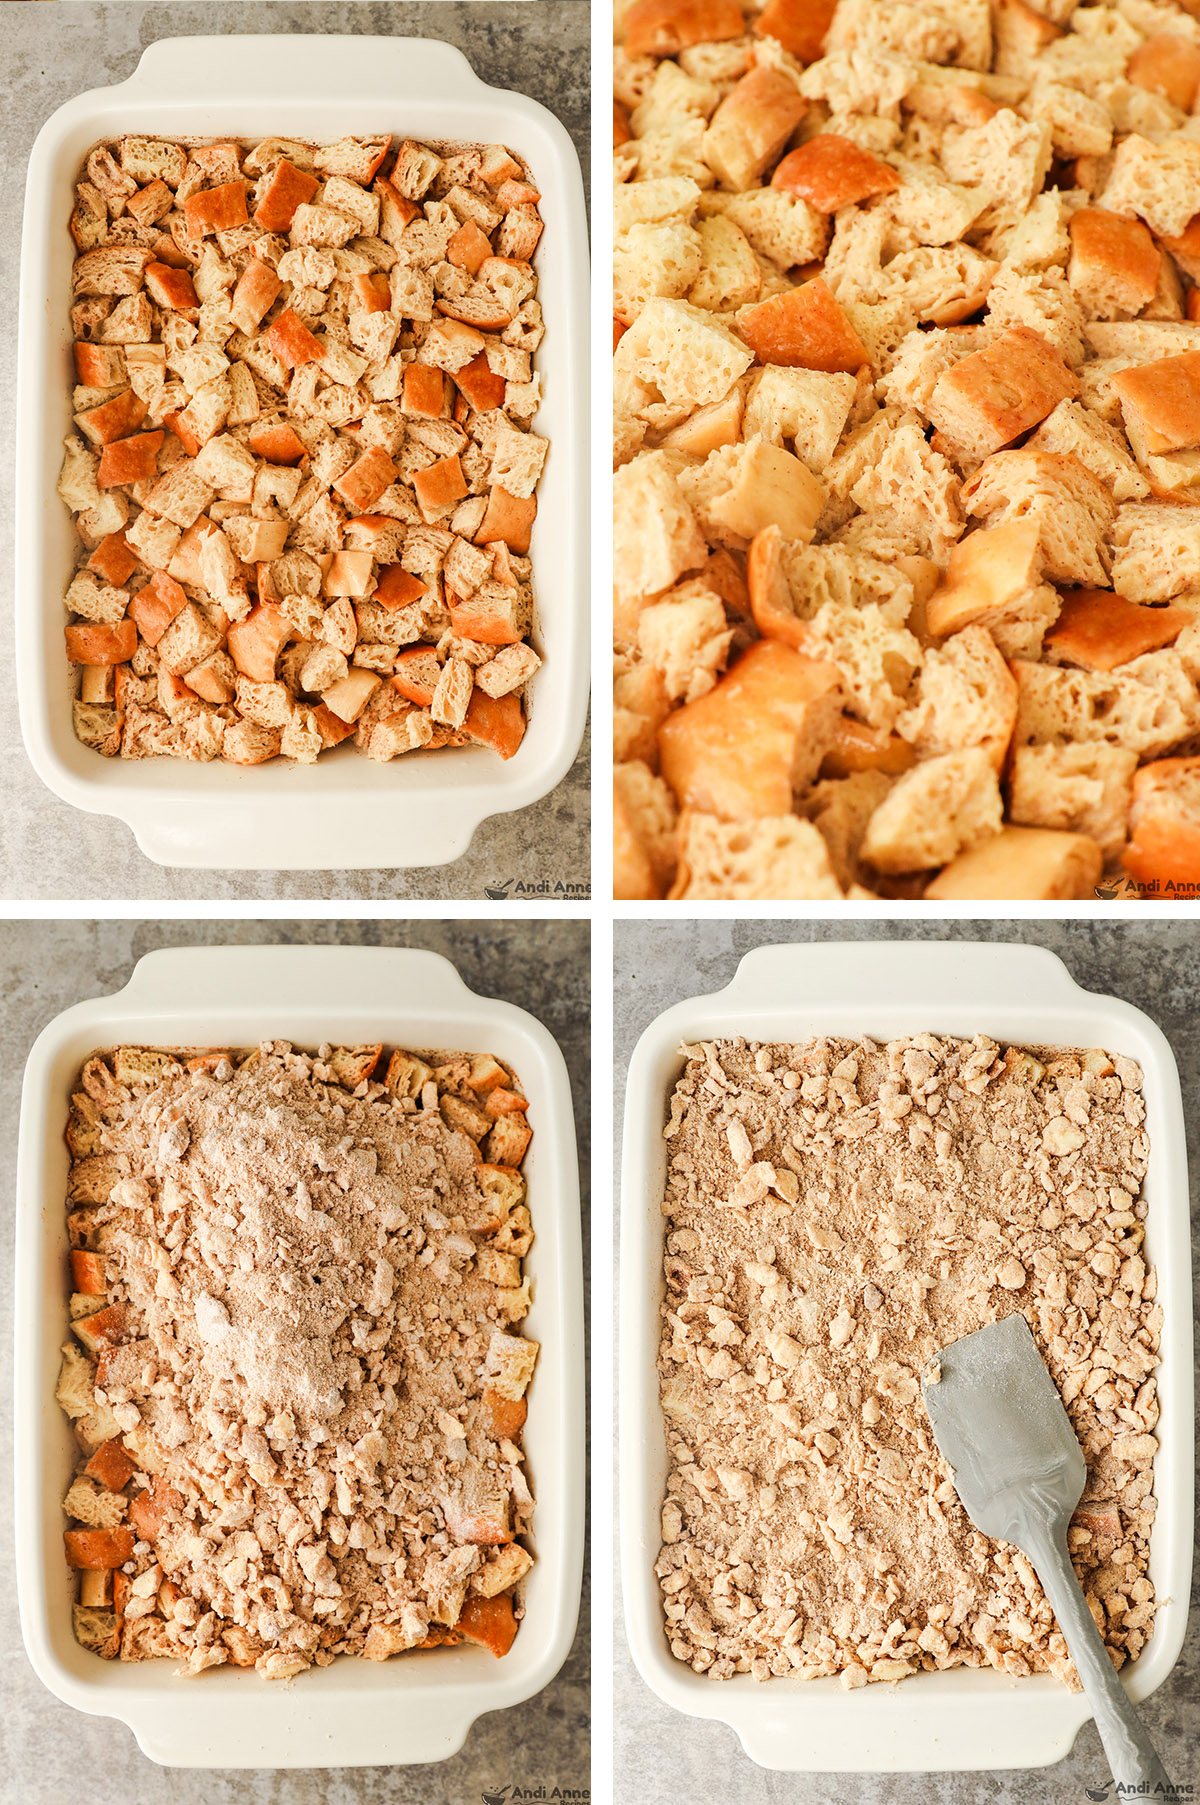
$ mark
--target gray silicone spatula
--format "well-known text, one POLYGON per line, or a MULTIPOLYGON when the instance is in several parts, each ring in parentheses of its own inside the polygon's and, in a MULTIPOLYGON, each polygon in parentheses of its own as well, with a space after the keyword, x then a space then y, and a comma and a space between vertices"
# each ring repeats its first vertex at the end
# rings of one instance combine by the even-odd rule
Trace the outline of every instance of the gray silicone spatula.
POLYGON ((1131 1790, 1144 1783, 1169 1788, 1167 1777, 1142 1722, 1119 1681, 1087 1605, 1067 1551, 1066 1531, 1086 1481, 1086 1463, 1071 1423, 1023 1315, 1015 1314, 946 1346, 921 1374, 923 1395, 939 1450, 952 1468, 959 1497, 972 1523, 985 1535, 1017 1546, 1031 1561, 1058 1621, 1086 1694, 1116 1783, 1131 1790))

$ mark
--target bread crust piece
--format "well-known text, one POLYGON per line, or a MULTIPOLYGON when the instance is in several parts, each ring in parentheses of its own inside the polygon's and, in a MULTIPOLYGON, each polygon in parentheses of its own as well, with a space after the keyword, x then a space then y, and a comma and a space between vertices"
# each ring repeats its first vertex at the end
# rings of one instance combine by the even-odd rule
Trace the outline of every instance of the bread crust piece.
POLYGON ((1108 672, 1140 656, 1170 646, 1194 617, 1183 608, 1140 606, 1106 589, 1079 588, 1063 592, 1060 616, 1044 640, 1044 652, 1056 662, 1078 665, 1089 671, 1108 672))
POLYGON ((892 166, 836 132, 819 133, 782 159, 772 175, 771 185, 801 196, 820 212, 834 213, 841 208, 894 190, 899 186, 900 177, 892 166))
POLYGON ((1005 825, 995 838, 955 859, 925 888, 925 899, 939 901, 1006 900, 1093 900, 1103 866, 1102 850, 1096 841, 1084 835, 1023 826, 1005 825))
POLYGON ((1200 886, 1200 757, 1182 757, 1157 761, 1144 766, 1134 778, 1130 823, 1130 840, 1121 859, 1126 871, 1155 895, 1170 895, 1173 886, 1194 896, 1200 886))
POLYGON ((1074 213, 1068 224, 1071 246, 1068 280, 1093 313, 1102 317, 1113 312, 1138 313, 1155 297, 1163 257, 1144 223, 1101 208, 1085 207, 1074 213))
POLYGON ((737 330, 761 364, 798 365, 820 371, 853 373, 870 361, 863 343, 824 280, 819 277, 743 310, 737 317, 737 330))
POLYGON ((703 138, 703 157, 723 186, 737 193, 753 185, 768 165, 775 161, 809 107, 790 72, 760 63, 746 73, 719 105, 703 138))
POLYGON ((1129 441, 1143 465, 1148 457, 1200 445, 1200 349, 1114 373, 1110 384, 1120 399, 1129 441))
POLYGON ((837 718, 840 681, 834 667, 806 658, 785 646, 765 641, 753 645, 709 694, 673 712, 658 730, 658 745, 662 772, 683 808, 731 820, 791 814, 794 792, 815 778, 837 718))
POLYGON ((1029 327, 1010 328, 983 349, 964 358, 937 380, 929 404, 930 419, 950 440, 981 460, 1009 443, 1044 419, 1060 401, 1078 394, 1078 380, 1059 353, 1029 327))

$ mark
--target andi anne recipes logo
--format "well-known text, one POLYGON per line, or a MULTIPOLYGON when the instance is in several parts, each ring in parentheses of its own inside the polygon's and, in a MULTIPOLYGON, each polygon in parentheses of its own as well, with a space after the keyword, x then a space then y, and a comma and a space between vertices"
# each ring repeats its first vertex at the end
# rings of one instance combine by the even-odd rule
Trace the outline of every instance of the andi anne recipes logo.
POLYGON ((1097 1805, 1121 1805, 1121 1802, 1139 1800, 1160 1801, 1162 1805, 1185 1805, 1196 1797, 1193 1785, 1156 1782, 1143 1782, 1128 1784, 1106 1780, 1098 1785, 1085 1788, 1085 1796, 1097 1805))
MULTIPOLYGON (((584 901, 590 898, 590 884, 546 879, 534 882, 526 882, 520 879, 506 878, 484 886, 484 896, 493 901, 513 901, 546 899, 572 901, 584 901)), ((538 1796, 513 1794, 513 1798, 538 1796)))
POLYGON ((531 1787, 521 1787, 510 1782, 499 1790, 485 1791, 481 1794, 482 1805, 525 1805, 527 1801, 538 1805, 576 1805, 589 1805, 590 1793, 588 1788, 578 1789, 541 1786, 531 1787))

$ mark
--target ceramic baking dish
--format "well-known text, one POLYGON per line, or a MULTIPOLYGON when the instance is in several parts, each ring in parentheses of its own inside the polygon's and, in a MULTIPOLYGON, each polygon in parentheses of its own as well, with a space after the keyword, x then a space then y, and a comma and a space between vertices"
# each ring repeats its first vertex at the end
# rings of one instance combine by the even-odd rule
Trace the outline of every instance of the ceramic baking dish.
POLYGON ((164 40, 150 45, 126 83, 73 98, 50 118, 36 140, 29 164, 22 248, 16 478, 16 631, 20 718, 29 758, 45 784, 68 804, 124 820, 147 855, 163 864, 231 868, 384 868, 435 865, 459 857, 484 818, 526 806, 548 793, 567 772, 582 739, 587 697, 587 242, 582 177, 573 144, 558 119, 525 96, 485 86, 457 49, 424 39, 281 35, 164 40), (75 251, 67 229, 77 168, 92 143, 133 131, 177 137, 291 135, 316 140, 385 131, 424 139, 502 142, 525 158, 540 190, 545 231, 535 259, 547 332, 537 355, 545 396, 533 427, 551 440, 531 546, 538 625, 533 639, 546 664, 531 686, 530 721, 522 746, 509 762, 479 746, 406 757, 383 766, 344 746, 305 768, 281 760, 251 768, 162 759, 106 760, 75 740, 71 719, 72 672, 64 652, 62 598, 73 568, 75 534, 55 487, 71 416, 70 271, 75 251))
POLYGON ((17 1188, 15 1465, 18 1578, 23 1635, 33 1667, 52 1692, 75 1708, 125 1721, 148 1756, 166 1765, 264 1768, 399 1764, 438 1761, 458 1751, 476 1717, 530 1698, 558 1672, 573 1639, 579 1601, 584 1519, 584 1405, 581 1260, 576 1154, 570 1091, 562 1055, 548 1031, 524 1010, 469 992, 448 960, 424 951, 256 947, 156 952, 140 960, 123 991, 72 1007, 43 1030, 28 1059, 23 1090, 17 1188), (542 1345, 524 1440, 537 1503, 533 1539, 537 1560, 526 1582, 526 1617, 507 1657, 462 1645, 378 1664, 347 1656, 277 1686, 250 1671, 219 1669, 186 1681, 171 1662, 109 1663, 79 1648, 70 1628, 74 1583, 63 1558, 61 1502, 76 1452, 69 1425, 53 1399, 60 1348, 65 1338, 65 1188, 69 1163, 63 1137, 70 1092, 82 1061, 94 1050, 123 1042, 165 1045, 250 1045, 278 1036, 309 1047, 344 1040, 495 1053, 514 1067, 527 1091, 534 1134, 525 1168, 536 1237, 526 1262, 535 1300, 525 1326, 542 1345))
POLYGON ((663 1632, 660 1596, 654 1573, 667 1462, 655 1371, 662 1289, 666 1101, 682 1067, 681 1043, 717 1036, 796 1040, 823 1034, 885 1038, 923 1031, 967 1036, 977 1032, 1022 1044, 1098 1046, 1136 1058, 1144 1069, 1151 1160, 1145 1183, 1147 1257, 1157 1265, 1163 1313, 1160 1444, 1155 1474, 1159 1510, 1152 1538, 1150 1570, 1161 1606, 1149 1646, 1121 1675, 1134 1701, 1146 1698, 1171 1672, 1184 1638, 1192 1556, 1192 1380, 1188 1186, 1182 1102, 1174 1058, 1163 1034, 1146 1016, 1123 1002, 1081 990, 1055 955, 1039 948, 951 943, 873 943, 768 946, 747 954, 726 990, 678 1003, 648 1027, 633 1055, 628 1076, 623 1169, 621 1292, 621 1542, 626 1622, 634 1659, 650 1687, 676 1710, 729 1723, 754 1761, 772 1769, 833 1772, 963 1770, 1044 1766, 1064 1757, 1089 1714, 1085 1700, 1046 1676, 1015 1680, 988 1670, 950 1670, 845 1692, 836 1679, 712 1682, 671 1657, 663 1632))

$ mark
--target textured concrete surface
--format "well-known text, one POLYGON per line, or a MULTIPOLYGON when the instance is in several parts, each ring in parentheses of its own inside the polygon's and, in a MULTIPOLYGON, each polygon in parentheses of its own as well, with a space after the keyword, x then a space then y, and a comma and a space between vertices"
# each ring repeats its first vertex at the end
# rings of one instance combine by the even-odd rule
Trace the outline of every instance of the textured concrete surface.
MULTIPOLYGON (((209 1771, 160 1768, 141 1754, 129 1729, 113 1720, 79 1714, 55 1699, 35 1676, 24 1653, 17 1612, 8 1509, 0 1542, 0 1805, 246 1805, 479 1805, 484 1791, 586 1789, 589 1783, 587 1593, 569 1660, 548 1687, 525 1704, 480 1718, 459 1755, 435 1766, 301 1771, 209 1771)), ((0 922, 0 996, 8 1055, 0 1069, 0 1148, 6 1192, 11 1200, 21 1076, 27 1051, 41 1029, 68 1005, 122 988, 139 956, 156 948, 189 945, 312 943, 425 947, 452 958, 469 987, 523 1006, 546 1024, 563 1050, 571 1076, 585 1203, 584 1250, 587 1258, 589 952, 587 924, 574 922, 404 923, 210 921, 159 923, 132 920, 116 922, 0 922)), ((11 1499, 11 1288, 0 1286, 0 1339, 6 1368, 0 1390, 0 1498, 11 1499)), ((0 1214, 0 1271, 12 1271, 13 1217, 11 1202, 0 1214)))
MULTIPOLYGON (((1059 954, 1082 987, 1124 998, 1149 1014, 1170 1038, 1179 1066, 1188 1121, 1194 1225, 1200 1193, 1200 1122, 1194 1110, 1200 1082, 1200 926, 1181 921, 1126 925, 1037 922, 895 923, 882 930, 860 923, 701 920, 669 925, 619 922, 615 925, 614 1069, 620 1121, 622 1075, 641 1031, 671 1003, 725 987, 745 951, 771 943, 835 940, 964 939, 1033 942, 1059 954)), ((639 1676, 626 1649, 618 1611, 614 1683, 616 1800, 653 1805, 910 1805, 930 1799, 949 1805, 1010 1805, 1032 1798, 1042 1805, 1086 1805, 1086 1789, 1112 1788, 1108 1768, 1093 1725, 1085 1724, 1071 1753, 1054 1767, 1040 1770, 948 1775, 790 1775, 758 1769, 727 1726, 684 1717, 660 1702, 639 1676)), ((1200 1794, 1200 1613, 1195 1590, 1188 1639, 1174 1672, 1142 1709, 1168 1773, 1187 1799, 1200 1794)))
MULTIPOLYGON (((18 258, 26 165, 31 144, 45 119, 73 94, 126 79, 147 43, 170 36, 295 32, 438 37, 460 48, 487 82, 527 93, 555 112, 572 134, 586 172, 589 128, 589 7, 584 0, 379 0, 366 4, 297 3, 293 0, 188 0, 180 3, 46 5, 40 0, 8 0, 2 7, 4 48, 0 61, 0 239, 10 252, 0 263, 0 415, 11 422, 15 403, 18 258)), ((114 819, 81 813, 55 798, 38 780, 25 754, 18 723, 11 652, 0 660, 0 778, 5 800, 0 822, 0 895, 12 898, 216 898, 297 900, 482 899, 485 887, 511 880, 587 885, 590 871, 587 741, 564 781, 541 803, 481 824, 466 855, 449 866, 410 871, 300 873, 190 871, 162 868, 142 855, 129 829, 114 819)), ((13 443, 7 428, 0 440, 0 570, 12 569, 13 443)))

